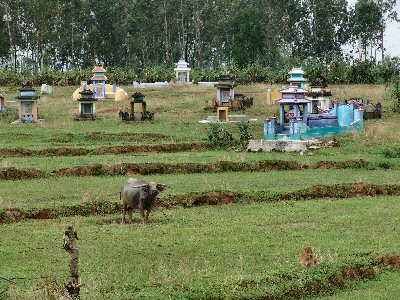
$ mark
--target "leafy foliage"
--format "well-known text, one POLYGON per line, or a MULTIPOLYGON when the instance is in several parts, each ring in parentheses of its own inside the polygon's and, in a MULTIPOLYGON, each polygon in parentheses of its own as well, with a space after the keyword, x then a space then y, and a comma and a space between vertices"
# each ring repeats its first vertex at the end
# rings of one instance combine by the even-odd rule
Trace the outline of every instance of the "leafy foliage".
POLYGON ((252 137, 252 135, 249 129, 250 127, 249 123, 242 122, 238 122, 236 125, 237 133, 234 134, 229 131, 226 124, 218 123, 213 123, 209 124, 208 132, 207 137, 210 144, 219 149, 234 148, 242 150, 247 146, 248 142, 252 137))
POLYGON ((400 79, 397 77, 396 76, 392 83, 391 98, 393 99, 392 110, 394 112, 399 113, 400 111, 400 79))
POLYGON ((361 38, 364 52, 367 46, 377 44, 378 36, 383 32, 386 20, 397 20, 393 0, 385 0, 380 7, 374 0, 358 0, 354 10, 348 8, 347 1, 337 0, 291 0, 277 4, 276 0, 253 1, 243 0, 226 1, 192 0, 181 1, 111 0, 2 0, 0 7, 0 37, 0 57, 5 68, 25 69, 31 72, 45 72, 46 68, 60 71, 91 67, 95 64, 101 64, 109 68, 148 68, 145 73, 149 81, 171 78, 169 73, 164 73, 163 65, 170 66, 182 57, 194 68, 219 68, 222 62, 234 61, 242 69, 247 69, 243 82, 271 80, 271 75, 258 67, 267 65, 277 69, 284 67, 289 59, 293 65, 311 56, 326 65, 336 57, 342 57, 341 46, 361 38))
POLYGON ((243 145, 247 145, 248 142, 251 138, 252 140, 252 135, 250 131, 249 132, 250 123, 240 122, 238 123, 237 124, 237 129, 239 133, 239 143, 241 143, 243 145))
POLYGON ((234 141, 233 135, 227 130, 227 126, 225 124, 215 123, 210 123, 209 126, 208 139, 209 141, 214 147, 219 148, 226 148, 232 146, 234 141))
POLYGON ((384 149, 383 154, 386 158, 400 158, 400 147, 389 147, 391 148, 384 149))

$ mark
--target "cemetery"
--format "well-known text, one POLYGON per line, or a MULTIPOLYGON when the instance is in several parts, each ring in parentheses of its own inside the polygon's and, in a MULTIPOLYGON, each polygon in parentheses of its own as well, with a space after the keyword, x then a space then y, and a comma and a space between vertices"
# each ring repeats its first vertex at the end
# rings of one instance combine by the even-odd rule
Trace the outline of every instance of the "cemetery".
POLYGON ((0 9, 0 300, 87 300, 91 299, 132 300, 278 299, 303 300, 399 299, 400 260, 399 218, 400 212, 400 58, 396 46, 399 8, 395 1, 305 1, 167 1, 3 0, 0 9))
MULTIPOLYGON (((225 247, 239 256, 209 255, 207 260, 221 270, 232 259, 240 263, 240 252, 246 253, 250 272, 256 272, 260 266, 258 260, 251 263, 265 242, 262 232, 271 226, 270 239, 277 242, 275 257, 289 262, 281 264, 282 272, 292 274, 298 268, 298 256, 302 248, 312 245, 320 263, 310 271, 300 270, 299 275, 317 272, 321 266, 331 269, 347 265, 340 259, 326 259, 331 250, 344 253, 352 242, 342 242, 338 236, 348 219, 338 221, 334 215, 341 215, 341 206, 373 207, 361 217, 356 211, 347 213, 348 218, 357 218, 353 234, 363 237, 350 253, 362 253, 366 248, 379 254, 397 248, 397 240, 386 241, 386 228, 395 224, 391 217, 381 220, 378 214, 397 215, 399 164, 396 158, 377 156, 390 145, 394 149, 399 137, 393 134, 399 118, 387 110, 380 119, 364 121, 364 131, 337 136, 340 147, 326 148, 317 143, 302 156, 298 152, 246 152, 245 148, 238 152, 239 131, 235 122, 212 123, 232 133, 232 139, 225 148, 209 143, 209 126, 197 122, 210 113, 202 110, 204 101, 214 96, 216 87, 183 86, 146 90, 145 96, 130 85, 123 88, 134 97, 124 102, 98 102, 91 90, 82 91, 80 100, 71 102, 70 95, 75 87, 53 87, 53 96, 38 104, 39 115, 47 117, 44 124, 14 126, 2 118, 0 132, 4 145, 0 151, 2 158, 1 187, 3 203, 0 209, 1 232, 10 248, 22 249, 36 259, 20 258, 10 252, 1 258, 2 265, 7 261, 5 276, 54 276, 53 284, 39 279, 32 285, 10 286, 7 292, 16 295, 26 293, 39 299, 51 285, 55 293, 68 293, 63 284, 71 283, 70 290, 81 283, 80 298, 114 297, 116 282, 125 282, 125 271, 139 277, 133 281, 150 297, 166 297, 169 292, 143 284, 151 274, 144 270, 156 270, 165 263, 169 270, 176 269, 172 284, 179 280, 185 289, 196 288, 205 283, 192 284, 185 281, 186 268, 194 269, 201 253, 211 253, 210 247, 225 247), (143 225, 136 209, 133 215, 133 223, 121 224, 122 203, 119 195, 123 182, 132 177, 169 186, 158 197, 147 225, 143 225), (66 271, 70 258, 60 246, 60 235, 66 228, 65 224, 72 224, 78 235, 79 259, 79 280, 66 271), (96 279, 98 261, 111 270, 113 279, 109 276, 111 293, 101 294, 96 279), (142 116, 144 100, 158 116, 151 122, 131 122, 131 103, 135 116, 142 116), (281 233, 287 234, 315 230, 315 236, 305 242, 295 237, 282 239, 281 233), (122 105, 128 108, 128 122, 121 122, 117 115, 122 105), (146 256, 132 257, 125 252, 132 247, 140 248, 146 256), (366 238, 372 234, 373 238, 388 245, 377 250, 366 238), (291 188, 281 188, 281 176, 292 183, 291 188), (92 122, 74 122, 72 117, 78 111, 81 118, 92 122), (23 246, 32 242, 47 250, 32 249, 23 246), (27 273, 17 272, 20 261, 26 265, 27 273), (137 234, 139 240, 125 239, 132 233, 137 234), (225 223, 233 213, 236 224, 225 223), (10 239, 17 227, 20 234, 18 238, 10 239), (303 212, 309 209, 318 210, 313 216, 303 212), (372 223, 377 228, 373 232, 366 230, 372 223), (293 203, 295 207, 287 211, 286 203, 293 203), (253 222, 249 222, 247 210, 251 211, 253 222), (184 258, 186 266, 174 261, 184 258), (30 227, 36 228, 34 233, 26 234, 30 227), (219 227, 222 235, 216 235, 215 226, 219 227), (387 141, 386 147, 381 146, 382 137, 387 141), (254 238, 249 232, 259 233, 260 237, 254 238), (290 250, 279 253, 280 246, 290 250), (281 218, 275 220, 274 214, 280 214, 281 218), (114 236, 108 236, 108 230, 112 230, 114 236), (255 246, 248 246, 251 238, 255 246), (14 136, 6 135, 12 129, 14 136), (323 199, 340 199, 332 202, 323 199), (132 263, 126 264, 129 255, 132 263), (201 239, 193 240, 200 233, 201 239), (214 234, 215 240, 207 239, 214 234), (379 129, 380 136, 374 134, 379 129)), ((264 105, 269 85, 257 84, 243 87, 243 92, 254 98, 254 105, 248 109, 247 114, 259 116, 259 120, 248 123, 254 139, 264 140, 264 117, 278 112, 280 105, 264 105)), ((355 85, 351 92, 361 98, 375 94, 373 101, 380 100, 385 88, 372 86, 359 91, 355 85)), ((310 103, 297 98, 296 94, 306 95, 299 87, 294 97, 299 107, 293 110, 294 116, 306 112, 310 103)), ((213 270, 208 290, 215 291, 214 284, 225 275, 213 270)), ((24 90, 16 92, 4 87, 5 99, 17 98, 24 90)), ((138 293, 125 286, 122 290, 126 299, 138 293)), ((265 252, 261 257, 264 261, 263 266, 275 265, 265 252)), ((289 116, 285 113, 284 130, 290 131, 289 116)), ((341 93, 344 86, 331 86, 332 93, 341 93)), ((221 295, 228 295, 231 285, 222 286, 221 295)), ((203 276, 192 274, 191 280, 202 281, 203 276)), ((171 287, 167 280, 157 279, 164 287, 171 287)), ((171 294, 179 298, 182 290, 176 289, 171 294)), ((35 101, 34 91, 28 90, 30 99, 35 101)), ((11 107, 11 114, 18 113, 18 107, 11 107)), ((382 271, 377 277, 392 276, 382 271)), ((257 290, 250 290, 250 295, 260 295, 257 290)), ((159 275, 166 276, 171 271, 163 270, 159 275)), ((205 272, 208 267, 202 263, 200 268, 205 272)), ((277 117, 276 132, 281 128, 277 117)), ((350 98, 350 94, 341 94, 342 98, 350 98)))

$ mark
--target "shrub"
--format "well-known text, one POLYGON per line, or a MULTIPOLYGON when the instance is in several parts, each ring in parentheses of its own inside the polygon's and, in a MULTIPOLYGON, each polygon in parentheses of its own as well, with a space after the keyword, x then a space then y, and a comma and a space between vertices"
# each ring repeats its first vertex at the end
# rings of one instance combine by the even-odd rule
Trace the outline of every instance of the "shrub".
POLYGON ((127 69, 129 68, 121 68, 117 67, 113 69, 108 78, 110 82, 120 84, 131 84, 133 81, 138 80, 138 76, 134 69, 133 68, 127 69))
POLYGON ((235 136, 230 132, 228 130, 226 124, 218 123, 213 123, 209 124, 208 139, 211 145, 217 148, 223 149, 230 148, 234 148, 240 150, 244 149, 247 146, 248 142, 252 137, 252 135, 249 130, 249 123, 240 122, 236 124, 237 134, 235 131, 235 136))
POLYGON ((143 71, 143 76, 142 80, 145 82, 161 82, 168 81, 168 82, 174 79, 175 78, 175 74, 172 67, 170 67, 159 65, 154 65, 146 67, 143 71))
POLYGON ((383 155, 387 158, 400 158, 400 147, 390 147, 392 148, 388 148, 384 150, 383 151, 383 155))
POLYGON ((313 82, 318 78, 325 78, 325 66, 321 63, 319 62, 315 59, 309 59, 305 60, 304 65, 305 76, 309 82, 313 82))
POLYGON ((246 146, 248 143, 251 138, 252 140, 252 135, 249 130, 250 124, 248 123, 243 122, 239 122, 238 124, 237 122, 237 128, 239 135, 239 142, 242 146, 246 146))
POLYGON ((227 129, 225 124, 215 123, 211 123, 209 126, 208 139, 209 141, 214 147, 219 148, 227 148, 231 146, 234 142, 233 136, 227 129))
MULTIPOLYGON (((213 82, 217 81, 217 79, 222 72, 223 71, 219 69, 207 68, 194 68, 192 71, 190 76, 192 81, 196 83, 201 82, 213 82)), ((232 72, 232 74, 237 74, 233 72, 232 72)))
POLYGON ((328 79, 329 83, 334 84, 338 84, 347 83, 348 81, 348 76, 349 68, 345 61, 339 58, 334 58, 330 64, 330 69, 328 79))
POLYGON ((394 81, 393 79, 391 93, 390 92, 390 97, 392 100, 393 101, 392 106, 392 111, 396 113, 399 113, 400 111, 400 80, 397 76, 394 81))
POLYGON ((381 61, 374 67, 373 71, 373 75, 375 79, 376 83, 388 83, 392 81, 397 75, 397 67, 400 63, 399 58, 394 58, 386 57, 381 61))
POLYGON ((366 60, 365 61, 359 62, 352 65, 349 70, 348 75, 348 81, 352 83, 364 83, 362 84, 371 83, 375 83, 375 79, 373 75, 374 62, 366 60))

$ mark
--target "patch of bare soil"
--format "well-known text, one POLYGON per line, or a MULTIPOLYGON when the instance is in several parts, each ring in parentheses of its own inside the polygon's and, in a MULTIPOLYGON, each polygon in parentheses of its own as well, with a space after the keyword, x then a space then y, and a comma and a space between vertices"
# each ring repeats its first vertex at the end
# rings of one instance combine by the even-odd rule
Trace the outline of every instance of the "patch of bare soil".
MULTIPOLYGON (((3 215, 3 219, 6 221, 13 222, 17 222, 21 221, 24 217, 24 214, 22 210, 15 208, 9 208, 11 209, 6 209, 3 215)), ((1 224, 1 220, 0 222, 1 224)))
POLYGON ((107 108, 107 107, 105 108, 98 108, 97 111, 99 113, 117 113, 121 110, 120 109, 111 107, 107 108))
POLYGON ((341 272, 344 279, 354 280, 365 279, 370 279, 374 278, 377 274, 376 269, 373 268, 373 266, 362 266, 353 265, 349 266, 346 266, 342 268, 341 272))
POLYGON ((341 184, 329 186, 316 186, 310 189, 309 194, 310 192, 309 198, 317 199, 322 198, 345 198, 362 197, 369 196, 392 195, 398 195, 400 192, 400 186, 390 185, 379 185, 360 183, 355 184, 341 184))
POLYGON ((375 258, 375 260, 378 266, 381 267, 386 267, 388 266, 397 268, 400 267, 400 254, 386 254, 384 255, 380 255, 375 258))
POLYGON ((46 209, 34 210, 31 213, 31 214, 29 218, 36 219, 51 219, 55 218, 55 213, 53 210, 45 208, 46 209))
MULTIPOLYGON (((54 170, 51 174, 57 176, 103 176, 126 175, 173 174, 210 173, 233 172, 240 172, 276 170, 299 170, 313 168, 327 169, 330 168, 342 169, 367 167, 369 165, 361 161, 337 162, 319 162, 315 165, 288 161, 274 160, 267 160, 255 163, 250 163, 226 161, 221 161, 213 163, 184 163, 180 164, 164 163, 126 163, 115 165, 97 164, 58 169, 54 170)), ((105 154, 116 153, 114 154, 151 151, 156 152, 190 151, 195 152, 200 150, 202 146, 189 144, 188 146, 178 147, 160 148, 160 146, 129 146, 103 147, 96 150, 91 154, 105 154)), ((50 175, 40 170, 34 169, 17 169, 12 167, 6 169, 0 170, 0 180, 19 179, 42 178, 46 177, 50 175)), ((53 150, 52 154, 57 156, 87 154, 89 150, 77 149, 58 148, 53 150)), ((316 186, 314 194, 320 193, 323 198, 332 194, 332 188, 324 186, 320 187, 316 186)), ((347 189, 341 192, 350 192, 354 194, 355 191, 348 191, 347 189)), ((375 193, 379 193, 378 189, 375 193)))
POLYGON ((342 161, 338 162, 332 161, 321 161, 317 162, 314 166, 315 169, 348 169, 365 168, 369 166, 369 163, 363 160, 355 160, 353 161, 342 161))
POLYGON ((199 195, 193 195, 192 202, 194 206, 203 205, 205 204, 210 205, 227 204, 234 203, 235 201, 235 196, 233 193, 227 192, 210 192, 212 193, 208 193, 199 195))

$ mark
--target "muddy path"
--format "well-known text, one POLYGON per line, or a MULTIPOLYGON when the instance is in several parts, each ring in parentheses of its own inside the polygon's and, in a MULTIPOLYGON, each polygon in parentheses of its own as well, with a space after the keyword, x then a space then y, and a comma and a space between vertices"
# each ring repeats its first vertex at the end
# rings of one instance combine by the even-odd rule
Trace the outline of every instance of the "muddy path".
POLYGON ((272 170, 294 170, 317 169, 366 169, 370 170, 377 169, 396 169, 397 165, 387 163, 383 164, 368 162, 363 160, 345 161, 341 162, 321 161, 314 163, 302 163, 294 161, 278 160, 266 160, 252 163, 226 161, 222 161, 211 163, 125 163, 113 165, 103 164, 96 164, 66 168, 57 169, 52 171, 51 173, 47 173, 41 170, 32 168, 15 168, 13 167, 0 169, 0 180, 10 180, 27 179, 44 178, 54 176, 60 177, 67 176, 106 176, 127 175, 131 176, 142 175, 181 174, 208 173, 237 172, 267 171, 272 170))
MULTIPOLYGON (((179 206, 188 208, 203 205, 221 205, 233 203, 276 202, 277 201, 301 201, 315 199, 341 199, 372 196, 376 197, 383 196, 396 196, 400 195, 400 185, 378 185, 358 183, 352 184, 320 185, 288 193, 272 193, 267 191, 251 192, 234 192, 218 191, 198 193, 190 193, 174 195, 168 195, 157 200, 157 207, 168 209, 174 208, 179 206)), ((28 219, 51 219, 63 217, 79 216, 102 215, 120 213, 122 209, 121 202, 103 201, 97 201, 95 202, 86 202, 82 204, 49 208, 22 210, 24 209, 11 208, 0 210, 0 223, 7 223, 18 222, 28 219)))

